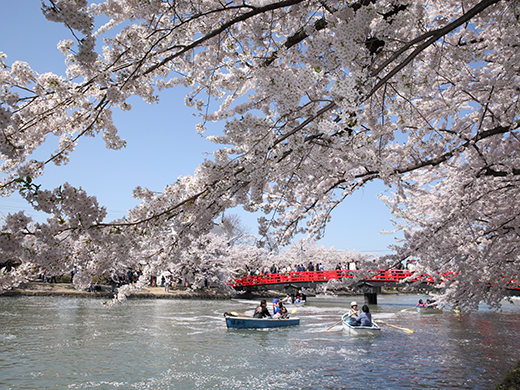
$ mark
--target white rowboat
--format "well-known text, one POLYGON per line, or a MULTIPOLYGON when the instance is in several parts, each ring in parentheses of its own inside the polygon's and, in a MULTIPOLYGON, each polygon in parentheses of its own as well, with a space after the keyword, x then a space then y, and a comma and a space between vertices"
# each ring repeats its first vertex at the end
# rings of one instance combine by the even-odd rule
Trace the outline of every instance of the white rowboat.
POLYGON ((417 311, 421 314, 437 314, 442 313, 442 309, 438 308, 430 307, 416 307, 417 311))
POLYGON ((380 335, 380 330, 379 326, 372 321, 372 326, 354 326, 350 325, 347 318, 348 314, 347 313, 342 316, 343 330, 347 332, 352 335, 380 335))

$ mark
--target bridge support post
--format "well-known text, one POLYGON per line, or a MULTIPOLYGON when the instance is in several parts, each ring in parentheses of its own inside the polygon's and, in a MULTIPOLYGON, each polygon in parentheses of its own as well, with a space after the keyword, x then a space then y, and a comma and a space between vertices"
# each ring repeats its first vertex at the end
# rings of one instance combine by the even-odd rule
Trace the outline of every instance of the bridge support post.
POLYGON ((364 296, 364 303, 368 305, 377 305, 377 293, 365 293, 364 296))
POLYGON ((371 284, 365 282, 358 286, 360 293, 361 291, 364 295, 364 300, 365 304, 376 305, 377 305, 377 294, 382 292, 381 291, 381 287, 379 286, 375 286, 371 284))

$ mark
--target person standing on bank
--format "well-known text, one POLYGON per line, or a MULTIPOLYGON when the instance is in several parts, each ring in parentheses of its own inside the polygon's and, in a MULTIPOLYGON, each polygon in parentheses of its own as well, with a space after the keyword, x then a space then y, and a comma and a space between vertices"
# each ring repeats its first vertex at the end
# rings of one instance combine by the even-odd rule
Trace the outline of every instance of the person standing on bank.
POLYGON ((171 281, 170 275, 166 276, 164 284, 165 289, 165 293, 166 291, 168 294, 169 290, 171 281))

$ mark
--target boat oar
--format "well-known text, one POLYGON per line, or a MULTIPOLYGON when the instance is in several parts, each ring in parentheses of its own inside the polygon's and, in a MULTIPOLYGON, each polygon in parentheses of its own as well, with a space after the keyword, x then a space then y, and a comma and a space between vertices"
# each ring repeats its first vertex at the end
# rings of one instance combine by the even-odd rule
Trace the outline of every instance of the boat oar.
POLYGON ((394 328, 399 329, 407 333, 414 333, 414 331, 412 329, 400 327, 383 322, 379 321, 380 324, 383 324, 394 328))
POLYGON ((295 314, 297 312, 297 308, 294 308, 291 312, 291 314, 295 314))
MULTIPOLYGON (((331 329, 335 326, 342 322, 343 322, 344 318, 343 320, 343 317, 341 320, 331 326, 326 329, 326 330, 330 330, 331 329)), ((357 312, 355 312, 351 313, 349 316, 348 315, 345 319, 347 319, 356 313, 357 312)))
POLYGON ((403 312, 411 310, 416 309, 416 307, 411 307, 413 308, 409 308, 401 310, 399 311, 403 312))
POLYGON ((335 326, 343 321, 344 320, 341 320, 339 321, 326 329, 327 330, 329 330, 335 326))
POLYGON ((230 312, 231 315, 236 316, 247 317, 251 317, 251 316, 243 314, 241 314, 234 312, 230 312))

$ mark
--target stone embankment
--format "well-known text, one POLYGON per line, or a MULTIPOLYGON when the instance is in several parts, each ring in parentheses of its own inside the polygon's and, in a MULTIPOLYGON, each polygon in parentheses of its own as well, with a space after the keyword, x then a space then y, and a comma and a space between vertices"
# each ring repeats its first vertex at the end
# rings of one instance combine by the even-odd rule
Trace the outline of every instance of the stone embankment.
MULTIPOLYGON (((58 283, 54 284, 38 282, 25 283, 16 288, 4 292, 1 296, 61 296, 95 298, 106 298, 110 299, 114 297, 113 293, 110 286, 97 286, 96 291, 84 291, 76 290, 71 283, 58 283)), ((144 299, 228 299, 232 298, 231 294, 218 288, 209 288, 198 290, 193 290, 185 288, 179 288, 171 289, 167 293, 163 287, 153 287, 141 290, 130 295, 129 299, 139 298, 144 299)))

